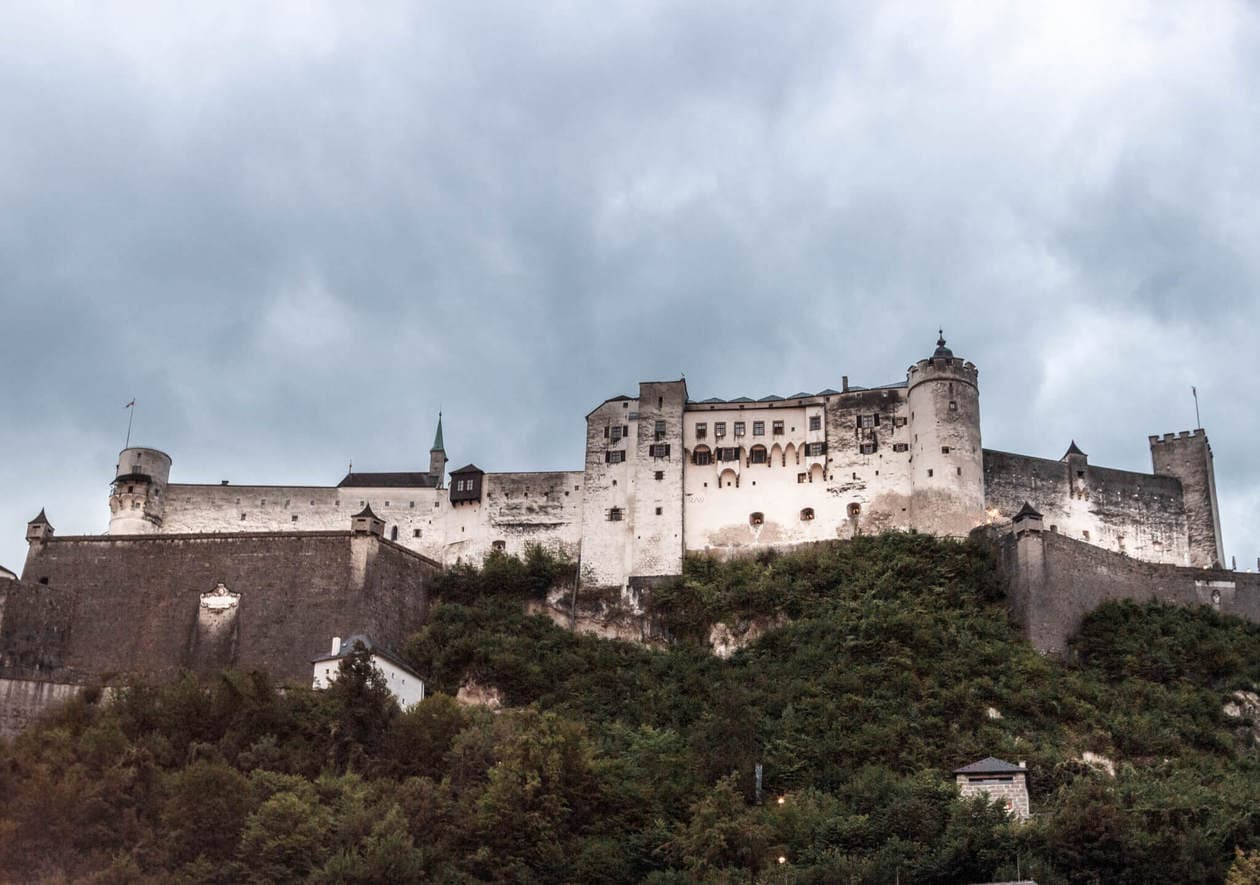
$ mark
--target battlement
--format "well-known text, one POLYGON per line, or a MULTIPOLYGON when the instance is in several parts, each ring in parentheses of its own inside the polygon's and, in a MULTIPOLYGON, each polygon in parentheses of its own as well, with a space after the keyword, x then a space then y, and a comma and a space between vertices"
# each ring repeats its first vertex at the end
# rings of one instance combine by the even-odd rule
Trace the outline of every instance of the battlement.
POLYGON ((1162 435, 1149 435, 1149 444, 1153 447, 1158 445, 1179 444, 1188 441, 1201 441, 1206 442, 1206 432, 1202 427, 1192 430, 1183 430, 1178 433, 1169 432, 1162 435))

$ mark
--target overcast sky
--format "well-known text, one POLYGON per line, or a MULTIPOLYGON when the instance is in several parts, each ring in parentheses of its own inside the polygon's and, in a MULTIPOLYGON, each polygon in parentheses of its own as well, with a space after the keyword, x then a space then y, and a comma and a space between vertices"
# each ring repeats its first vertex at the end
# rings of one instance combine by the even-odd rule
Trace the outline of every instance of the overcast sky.
POLYGON ((104 532, 108 486, 128 426, 124 402, 137 398, 133 441, 171 453, 174 481, 336 484, 351 458, 359 470, 424 469, 439 408, 453 465, 474 461, 486 470, 581 469, 585 413, 606 397, 685 373, 692 398, 762 395, 899 381, 944 327, 952 349, 979 365, 984 445, 1058 459, 1074 437, 1095 464, 1149 471, 1147 435, 1194 427, 1193 384, 1214 449, 1226 551, 1254 569, 1260 550, 1260 459, 1256 458, 1260 297, 1260 12, 1247 3, 631 3, 244 3, 62 4, 44 1, 0 6, 0 564, 21 571, 25 522, 44 506, 59 534, 104 532))

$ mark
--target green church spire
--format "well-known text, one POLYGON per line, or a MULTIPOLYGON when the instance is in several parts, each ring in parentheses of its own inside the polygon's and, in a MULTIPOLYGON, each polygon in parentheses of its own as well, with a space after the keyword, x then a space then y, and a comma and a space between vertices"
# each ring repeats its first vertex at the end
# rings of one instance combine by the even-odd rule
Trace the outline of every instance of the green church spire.
POLYGON ((440 411, 434 443, 430 451, 444 451, 443 433, 442 424, 442 415, 440 411))

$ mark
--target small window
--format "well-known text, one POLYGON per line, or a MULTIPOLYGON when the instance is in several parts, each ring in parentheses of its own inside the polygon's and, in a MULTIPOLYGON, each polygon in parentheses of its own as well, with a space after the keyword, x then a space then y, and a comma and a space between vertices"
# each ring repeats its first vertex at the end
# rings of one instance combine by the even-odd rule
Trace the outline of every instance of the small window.
POLYGON ((753 428, 752 432, 753 436, 765 436, 765 421, 753 421, 753 428))
POLYGON ((809 431, 816 431, 821 430, 822 420, 820 415, 813 415, 809 417, 809 431))
POLYGON ((812 521, 815 517, 815 513, 813 508, 807 507, 800 510, 800 517, 801 521, 812 521))
POLYGON ((413 529, 413 533, 412 538, 421 538, 421 529, 413 529))
POLYGON ((711 464, 713 459, 712 453, 706 446, 700 446, 693 453, 692 460, 693 464, 700 466, 711 464))
POLYGON ((726 422, 714 422, 714 433, 715 437, 721 438, 726 436, 727 427, 726 426, 726 422))
POLYGON ((749 522, 751 526, 761 526, 764 522, 764 514, 761 512, 752 512, 749 517, 749 522))
POLYGON ((695 437, 698 439, 705 439, 707 436, 707 423, 703 422, 695 424, 695 437))
POLYGON ((246 514, 241 512, 240 517, 240 521, 245 521, 246 519, 246 514))
POLYGON ((492 542, 492 550, 496 552, 504 552, 506 548, 506 542, 503 540, 496 540, 492 542))
POLYGON ((807 482, 808 476, 806 473, 797 473, 797 480, 798 484, 802 484, 807 482))
POLYGON ((606 436, 613 442, 619 441, 622 437, 622 425, 613 425, 607 429, 606 436))
POLYGON ((948 406, 949 411, 956 412, 958 409, 957 401, 951 400, 948 406))
POLYGON ((608 510, 607 515, 607 521, 622 521, 623 517, 623 512, 621 508, 615 507, 608 510))
POLYGON ((295 514, 291 516, 291 522, 296 523, 298 520, 298 515, 295 514))
POLYGON ((670 444, 666 443, 655 443, 649 447, 649 453, 651 457, 659 459, 670 457, 670 444))
POLYGON ((959 477, 960 476, 962 475, 962 471, 961 467, 957 467, 956 469, 956 473, 959 477))
POLYGON ((1090 540, 1090 532, 1087 530, 1082 530, 1082 536, 1083 540, 1088 541, 1090 540))
POLYGON ((659 515, 658 516, 662 515, 662 507, 656 507, 655 510, 655 515, 659 515))
POLYGON ((626 451, 622 450, 605 451, 605 461, 610 464, 623 463, 625 460, 626 451))
POLYGON ((654 476, 655 481, 662 481, 665 475, 663 471, 655 471, 654 476))
POLYGON ((876 450, 876 444, 873 442, 860 443, 860 453, 866 455, 874 454, 876 450))
POLYGON ((944 454, 949 454, 950 452, 950 447, 948 446, 942 446, 941 449, 941 453, 944 454))
POLYGON ((928 470, 927 468, 927 475, 929 478, 933 477, 933 469, 929 468, 928 470))
POLYGON ((734 437, 741 437, 745 436, 746 427, 746 423, 742 421, 734 422, 734 437))
POLYGON ((130 493, 134 493, 134 486, 130 484, 127 488, 127 492, 130 493))
POLYGON ((894 427, 901 427, 906 426, 907 422, 907 418, 903 417, 895 417, 894 420, 894 427))
POLYGON ((662 420, 656 420, 654 426, 654 438, 658 441, 664 439, 666 434, 666 422, 662 420))
POLYGON ((772 434, 776 436, 784 434, 784 421, 780 420, 776 420, 772 422, 772 434))
POLYGON ((860 415, 859 418, 858 426, 862 428, 872 428, 878 426, 880 422, 878 414, 873 414, 871 415, 860 415))
POLYGON ((848 505, 847 510, 849 518, 856 518, 860 515, 861 509, 861 504, 854 502, 848 505))
POLYGON ((904 452, 908 451, 908 444, 904 443, 896 443, 892 446, 894 452, 904 452))
POLYGON ((396 525, 392 527, 390 536, 392 541, 398 541, 399 531, 398 527, 396 525))

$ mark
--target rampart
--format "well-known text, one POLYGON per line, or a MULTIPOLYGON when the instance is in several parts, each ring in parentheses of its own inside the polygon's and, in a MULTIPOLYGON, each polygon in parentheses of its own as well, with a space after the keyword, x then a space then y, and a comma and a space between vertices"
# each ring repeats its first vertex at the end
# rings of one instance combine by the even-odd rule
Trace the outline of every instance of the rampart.
POLYGON ((1020 624, 1027 639, 1041 653, 1061 659, 1067 656, 1069 639, 1078 631, 1085 616, 1104 602, 1116 600, 1157 601, 1186 606, 1208 605, 1223 613, 1260 623, 1260 574, 1176 566, 1142 561, 1049 531, 1019 529, 998 540, 999 560, 1008 588, 1008 603, 1013 619, 1020 624))
POLYGON ((330 637, 364 633, 385 646, 397 645, 421 626, 426 615, 430 577, 440 568, 435 562, 374 535, 343 532, 262 533, 258 534, 55 537, 31 546, 21 582, 11 582, 0 612, 0 677, 74 682, 103 681, 134 675, 166 680, 182 669, 212 671, 226 666, 266 670, 281 682, 308 683, 312 659, 326 650, 330 637))

